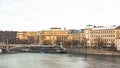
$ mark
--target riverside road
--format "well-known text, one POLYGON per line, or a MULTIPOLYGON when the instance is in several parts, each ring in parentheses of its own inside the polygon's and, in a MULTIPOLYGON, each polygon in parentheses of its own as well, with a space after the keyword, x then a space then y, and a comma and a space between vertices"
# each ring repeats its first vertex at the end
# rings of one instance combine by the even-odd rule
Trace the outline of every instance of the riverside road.
POLYGON ((104 56, 86 55, 88 56, 84 55, 80 55, 64 54, 49 54, 33 53, 17 53, 15 54, 0 54, 0 68, 120 68, 120 60, 119 62, 120 57, 104 56))

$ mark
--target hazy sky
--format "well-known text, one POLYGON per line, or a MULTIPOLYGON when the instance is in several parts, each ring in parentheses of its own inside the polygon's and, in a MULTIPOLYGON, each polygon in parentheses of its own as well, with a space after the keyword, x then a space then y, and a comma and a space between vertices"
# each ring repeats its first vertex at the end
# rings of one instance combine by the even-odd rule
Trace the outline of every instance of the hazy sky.
POLYGON ((39 31, 44 29, 48 29, 51 27, 59 27, 63 28, 65 27, 68 29, 79 29, 84 27, 88 24, 99 25, 111 26, 112 25, 120 25, 120 0, 0 0, 0 30, 11 30, 28 31, 39 31))

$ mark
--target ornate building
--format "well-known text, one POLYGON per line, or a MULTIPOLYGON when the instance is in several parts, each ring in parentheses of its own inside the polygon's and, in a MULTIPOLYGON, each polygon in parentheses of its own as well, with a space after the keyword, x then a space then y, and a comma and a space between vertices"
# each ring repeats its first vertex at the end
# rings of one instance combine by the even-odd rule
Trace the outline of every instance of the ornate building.
POLYGON ((45 30, 41 31, 36 34, 39 38, 39 44, 47 44, 45 45, 49 44, 53 45, 63 43, 66 41, 71 41, 72 39, 72 35, 67 32, 69 31, 65 30, 61 30, 61 28, 52 28, 49 30, 45 30))

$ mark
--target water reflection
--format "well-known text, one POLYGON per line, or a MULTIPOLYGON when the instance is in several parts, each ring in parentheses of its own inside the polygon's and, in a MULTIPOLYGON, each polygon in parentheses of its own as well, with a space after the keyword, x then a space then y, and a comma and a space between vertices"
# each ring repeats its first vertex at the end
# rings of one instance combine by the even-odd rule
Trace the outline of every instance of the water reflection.
MULTIPOLYGON (((78 57, 82 57, 84 62, 85 60, 87 64, 87 68, 120 68, 120 60, 119 62, 120 57, 110 56, 105 56, 91 55, 77 55, 78 57)), ((73 57, 75 57, 74 55, 73 57)))
POLYGON ((119 68, 120 66, 120 60, 119 62, 120 57, 116 57, 104 56, 100 56, 84 55, 80 55, 64 54, 47 54, 31 53, 19 53, 17 54, 0 54, 0 68, 69 68, 67 67, 72 68, 119 68))

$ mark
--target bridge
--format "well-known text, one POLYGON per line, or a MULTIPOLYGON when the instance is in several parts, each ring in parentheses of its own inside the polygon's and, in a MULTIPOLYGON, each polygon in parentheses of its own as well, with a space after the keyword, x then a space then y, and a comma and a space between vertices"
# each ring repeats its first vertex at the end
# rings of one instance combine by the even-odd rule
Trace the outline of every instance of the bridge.
MULTIPOLYGON (((6 47, 9 46, 9 49, 12 49, 17 47, 29 47, 29 46, 36 46, 36 45, 28 45, 28 44, 9 44, 7 45, 7 44, 2 44, 2 45, 0 45, 0 48, 2 48, 5 49, 6 47)), ((38 46, 38 45, 37 45, 38 46)))

